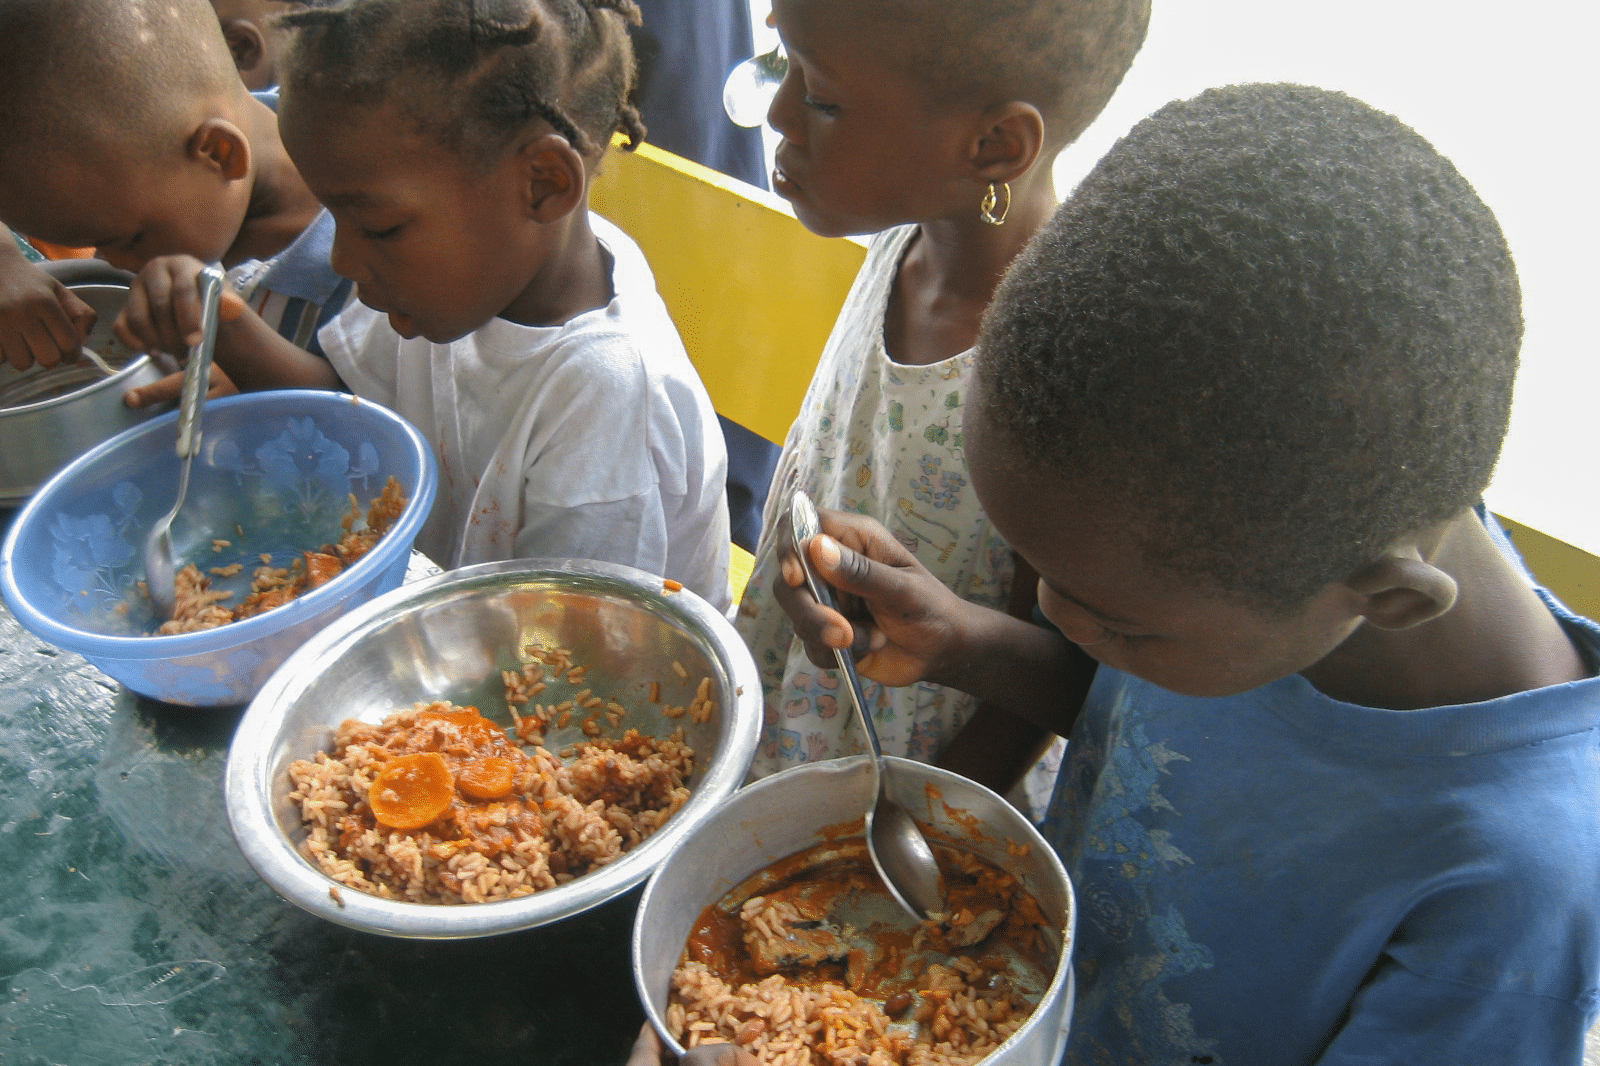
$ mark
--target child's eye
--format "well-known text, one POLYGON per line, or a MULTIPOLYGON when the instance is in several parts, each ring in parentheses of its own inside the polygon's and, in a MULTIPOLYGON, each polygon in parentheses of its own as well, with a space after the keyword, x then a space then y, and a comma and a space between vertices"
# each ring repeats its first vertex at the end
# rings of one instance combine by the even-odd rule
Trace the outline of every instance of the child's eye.
POLYGON ((362 236, 368 240, 380 241, 390 239, 397 235, 403 225, 397 225, 379 230, 362 227, 362 236))
POLYGON ((838 106, 825 103, 817 100, 808 94, 804 97, 803 102, 805 106, 821 114, 830 116, 835 115, 839 112, 838 106))

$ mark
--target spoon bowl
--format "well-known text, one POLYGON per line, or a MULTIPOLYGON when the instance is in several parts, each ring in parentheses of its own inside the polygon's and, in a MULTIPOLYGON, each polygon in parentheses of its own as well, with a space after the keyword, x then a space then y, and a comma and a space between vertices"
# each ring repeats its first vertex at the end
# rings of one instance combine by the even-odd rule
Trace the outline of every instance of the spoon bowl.
MULTIPOLYGON (((873 787, 874 801, 865 813, 865 835, 870 859, 894 899, 920 921, 945 912, 943 882, 931 846, 912 816, 885 792, 882 749, 866 705, 853 655, 848 648, 834 650, 835 658, 859 722, 871 750, 874 778, 873 787)), ((836 601, 831 588, 818 578, 805 551, 805 543, 821 532, 819 515, 806 492, 797 489, 791 498, 789 516, 794 549, 800 558, 807 583, 819 603, 836 610, 836 601)))
POLYGON ((759 127, 764 123, 773 98, 788 69, 788 58, 781 45, 768 52, 757 55, 736 65, 726 79, 723 91, 723 105, 728 118, 737 125, 749 128, 759 127))
POLYGON ((218 310, 223 284, 223 273, 217 266, 209 266, 200 271, 199 282, 202 305, 202 340, 189 349, 181 393, 176 452, 182 463, 176 497, 171 509, 153 525, 146 539, 143 552, 147 592, 160 618, 171 619, 176 608, 176 567, 171 531, 173 522, 184 504, 193 457, 199 451, 202 435, 202 406, 209 387, 210 372, 217 330, 218 310))

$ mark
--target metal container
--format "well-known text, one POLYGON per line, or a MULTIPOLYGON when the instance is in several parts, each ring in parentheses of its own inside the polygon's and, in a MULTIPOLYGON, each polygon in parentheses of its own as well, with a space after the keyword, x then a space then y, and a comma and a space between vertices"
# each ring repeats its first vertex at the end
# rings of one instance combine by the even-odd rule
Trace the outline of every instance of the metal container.
MULTIPOLYGON (((864 756, 801 765, 758 781, 740 791, 683 841, 652 876, 636 914, 633 949, 635 982, 649 1019, 666 1046, 679 1056, 684 1052, 665 1025, 671 978, 700 913, 751 875, 785 857, 833 839, 828 829, 859 819, 871 797, 871 764, 864 756)), ((1074 999, 1071 958, 1076 912, 1071 884, 1059 858, 1031 823, 1002 797, 975 782, 939 768, 891 756, 885 760, 887 792, 926 829, 951 839, 1019 878, 1060 935, 1059 965, 1029 1021, 982 1062, 987 1066, 1056 1066, 1063 1052, 1074 999)))
MULTIPOLYGON (((667 591, 661 578, 630 567, 582 560, 520 560, 471 566, 406 585, 361 607, 315 636, 283 664, 251 704, 232 741, 225 773, 225 801, 232 830, 247 860, 280 895, 313 914, 352 928, 390 936, 435 939, 489 936, 546 924, 587 910, 639 884, 685 835, 712 816, 742 782, 755 750, 761 719, 760 686, 750 654, 724 615, 688 590, 667 591), (387 900, 336 885, 297 851, 303 835, 297 811, 289 801, 288 764, 330 748, 334 729, 348 717, 374 723, 418 701, 446 700, 475 706, 488 717, 510 725, 500 671, 520 665, 519 650, 531 644, 571 649, 573 663, 590 667, 582 684, 602 696, 615 695, 628 712, 621 727, 667 736, 681 725, 696 754, 689 800, 659 831, 613 863, 567 883, 516 899, 475 904, 433 905, 387 900), (662 715, 662 707, 687 700, 703 676, 719 709, 704 724, 662 715), (652 681, 662 685, 661 703, 648 699, 652 681)), ((551 752, 583 739, 578 720, 545 736, 551 752)))
POLYGON ((109 377, 86 358, 46 368, 37 364, 22 372, 0 360, 0 477, 0 508, 20 504, 53 474, 96 445, 122 431, 165 412, 171 404, 132 410, 122 402, 128 389, 153 384, 166 373, 147 355, 131 353, 114 341, 111 328, 127 299, 129 274, 103 264, 80 261, 47 264, 45 269, 96 310, 97 320, 84 344, 103 355, 118 372, 109 377))

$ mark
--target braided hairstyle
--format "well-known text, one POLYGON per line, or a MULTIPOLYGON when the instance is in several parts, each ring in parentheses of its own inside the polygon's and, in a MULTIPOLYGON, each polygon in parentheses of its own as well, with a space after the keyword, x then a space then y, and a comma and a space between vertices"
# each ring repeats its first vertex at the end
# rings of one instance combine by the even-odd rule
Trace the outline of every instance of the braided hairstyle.
POLYGON ((533 119, 543 120, 588 159, 601 156, 615 131, 625 134, 629 150, 644 140, 645 127, 631 102, 636 66, 626 26, 640 21, 635 0, 352 0, 344 5, 295 11, 282 17, 281 24, 297 31, 285 60, 283 89, 287 99, 300 92, 362 106, 397 103, 419 131, 470 162, 486 167, 498 159, 533 119))
POLYGON ((1479 500, 1493 471, 1508 421, 1522 331, 1520 288, 1510 252, 1494 216, 1455 167, 1404 122, 1340 93, 1300 85, 1239 85, 1164 106, 1117 143, 1014 263, 988 311, 980 338, 975 409, 1026 470, 1106 500, 1147 561, 1257 605, 1291 608, 1372 560, 1398 540, 1454 517, 1479 500))

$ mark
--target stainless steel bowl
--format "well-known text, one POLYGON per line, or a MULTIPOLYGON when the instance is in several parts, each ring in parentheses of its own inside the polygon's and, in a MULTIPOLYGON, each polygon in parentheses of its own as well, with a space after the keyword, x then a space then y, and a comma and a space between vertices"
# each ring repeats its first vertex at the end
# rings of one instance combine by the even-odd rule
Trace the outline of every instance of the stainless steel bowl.
POLYGON ((127 390, 156 382, 165 374, 147 355, 131 353, 114 341, 111 328, 127 299, 129 275, 103 264, 66 261, 46 268, 96 311, 97 320, 85 343, 104 357, 118 371, 110 378, 86 358, 46 368, 36 364, 23 372, 0 360, 0 466, 0 507, 22 503, 49 477, 94 446, 124 430, 166 412, 170 404, 136 410, 127 407, 122 400, 127 390))
MULTIPOLYGON (((858 756, 796 766, 747 786, 685 838, 649 880, 636 915, 633 946, 635 983, 648 1017, 666 1046, 680 1056, 684 1050, 672 1037, 665 1022, 671 978, 700 913, 746 879, 780 859, 835 839, 837 826, 859 820, 874 791, 868 757, 858 756)), ((1052 980, 1026 1024, 982 1062, 987 1066, 1056 1066, 1063 1052, 1074 1001, 1071 955, 1076 916, 1073 889, 1059 857, 1022 813, 993 791, 947 770, 892 756, 885 760, 885 789, 927 830, 958 843, 1022 880, 1059 936, 1059 961, 1052 980)))
MULTIPOLYGON (((313 914, 352 928, 395 937, 444 939, 495 935, 545 924, 586 911, 640 883, 684 836, 714 814, 742 782, 755 750, 761 719, 760 687, 751 655, 722 613, 688 590, 665 592, 660 578, 629 567, 579 560, 519 560, 468 567, 410 584, 379 597, 311 638, 280 667, 250 705, 232 741, 225 773, 225 801, 231 828, 247 860, 280 895, 313 914), (500 671, 518 665, 517 651, 532 643, 570 648, 574 662, 590 667, 583 684, 601 695, 618 694, 629 712, 622 725, 653 735, 668 735, 681 724, 696 755, 691 797, 661 830, 615 862, 566 884, 514 900, 458 905, 430 905, 387 900, 341 887, 310 864, 297 849, 303 836, 297 812, 289 802, 288 764, 329 748, 335 726, 349 717, 375 723, 398 709, 441 698, 476 706, 488 716, 509 724, 500 671), (681 703, 704 676, 720 709, 703 725, 660 715, 669 699, 681 703), (666 691, 661 705, 647 700, 652 680, 666 691), (672 663, 684 666, 690 680, 681 682, 672 663)), ((546 738, 552 752, 583 738, 576 721, 546 738)))

